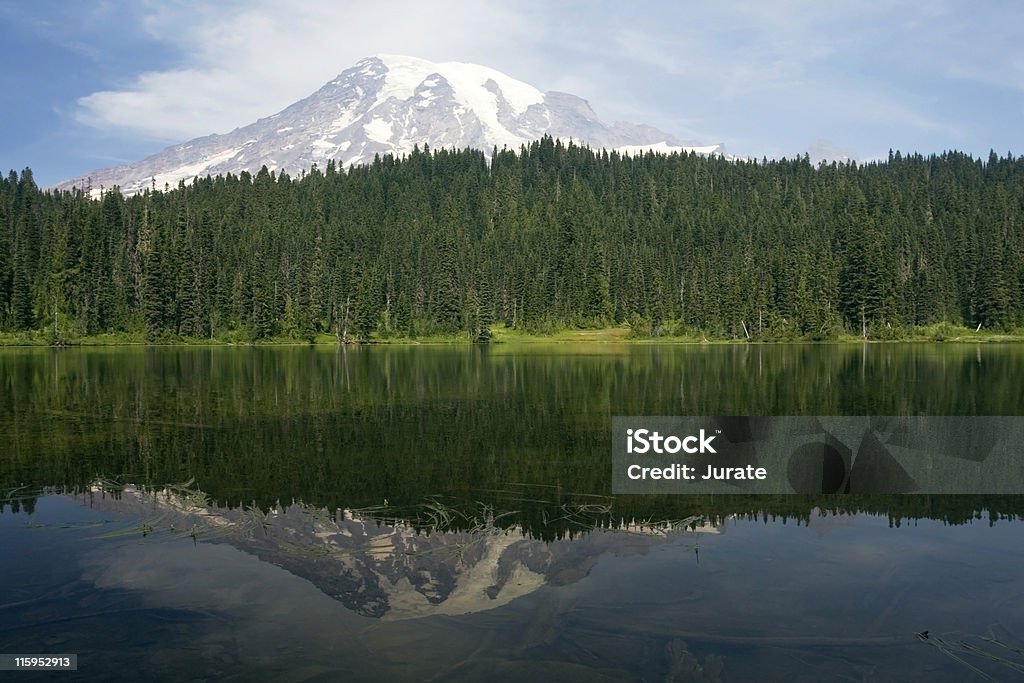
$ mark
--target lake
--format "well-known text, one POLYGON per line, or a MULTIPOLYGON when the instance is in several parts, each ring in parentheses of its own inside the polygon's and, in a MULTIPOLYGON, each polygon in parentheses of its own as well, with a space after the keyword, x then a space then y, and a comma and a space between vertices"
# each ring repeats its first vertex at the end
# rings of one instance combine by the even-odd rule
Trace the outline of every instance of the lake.
POLYGON ((361 680, 910 681, 1021 680, 1024 676, 1024 496, 897 496, 611 495, 611 419, 617 415, 1024 415, 1024 347, 1012 345, 680 345, 595 343, 450 346, 0 349, 0 652, 79 655, 76 680, 131 679, 141 672, 153 680, 361 680))

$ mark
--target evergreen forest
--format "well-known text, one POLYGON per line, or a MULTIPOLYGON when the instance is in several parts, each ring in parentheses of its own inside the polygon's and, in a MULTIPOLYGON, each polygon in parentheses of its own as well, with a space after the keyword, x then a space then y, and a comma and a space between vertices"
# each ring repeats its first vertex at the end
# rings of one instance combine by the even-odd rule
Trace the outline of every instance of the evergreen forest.
POLYGON ((308 169, 295 176, 267 170, 205 178, 124 198, 116 188, 40 190, 29 169, 0 178, 0 332, 43 334, 52 344, 110 332, 144 335, 148 340, 314 338, 325 333, 346 341, 456 334, 483 341, 495 325, 541 334, 569 328, 630 327, 636 336, 700 335, 728 339, 834 339, 847 333, 872 339, 900 338, 914 327, 946 324, 1006 332, 1024 326, 1024 157, 990 155, 987 161, 956 152, 930 156, 891 154, 885 162, 812 164, 808 158, 740 161, 685 155, 622 156, 545 138, 517 151, 431 150, 417 150, 400 160, 386 155, 363 167, 308 169))

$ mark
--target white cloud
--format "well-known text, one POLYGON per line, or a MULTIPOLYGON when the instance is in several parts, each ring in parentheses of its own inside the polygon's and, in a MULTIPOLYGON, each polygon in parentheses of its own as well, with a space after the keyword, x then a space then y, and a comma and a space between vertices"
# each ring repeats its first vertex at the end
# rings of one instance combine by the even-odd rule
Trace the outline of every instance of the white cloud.
POLYGON ((78 120, 96 128, 176 141, 213 132, 225 132, 269 115, 306 96, 362 57, 379 53, 410 54, 436 60, 483 60, 513 43, 524 45, 529 39, 528 13, 508 10, 496 1, 419 3, 414 0, 394 0, 371 3, 340 3, 329 0, 283 3, 271 0, 257 0, 244 3, 164 3, 152 5, 141 21, 145 30, 156 40, 178 49, 185 57, 180 68, 142 73, 124 88, 93 93, 79 100, 78 120))
POLYGON ((1024 55, 1014 34, 1024 12, 1011 6, 978 10, 960 0, 935 0, 926 6, 904 0, 823 3, 809 0, 745 1, 722 3, 628 5, 614 2, 555 3, 452 0, 430 3, 390 0, 368 3, 310 0, 293 4, 270 0, 199 3, 153 0, 149 5, 130 5, 144 32, 183 57, 175 68, 133 75, 124 87, 94 93, 78 100, 77 119, 102 131, 173 141, 230 130, 276 112, 312 92, 363 56, 384 52, 413 55, 437 61, 469 61, 485 64, 543 89, 564 90, 588 99, 600 117, 653 124, 683 139, 723 142, 736 154, 796 153, 814 136, 841 140, 864 157, 879 146, 945 148, 993 135, 975 112, 942 105, 966 103, 957 86, 1024 88, 1024 55))

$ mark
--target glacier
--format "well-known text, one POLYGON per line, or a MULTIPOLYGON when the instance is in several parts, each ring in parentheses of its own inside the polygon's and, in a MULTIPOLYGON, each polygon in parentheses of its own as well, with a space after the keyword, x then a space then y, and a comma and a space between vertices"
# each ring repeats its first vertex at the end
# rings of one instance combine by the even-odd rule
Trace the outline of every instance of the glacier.
POLYGON ((650 151, 726 155, 724 146, 685 142, 653 127, 622 122, 603 124, 585 99, 566 93, 541 90, 486 66, 457 62, 433 62, 409 56, 381 54, 364 58, 310 95, 277 113, 227 133, 210 135, 171 146, 138 162, 95 170, 56 185, 58 189, 84 189, 96 196, 116 186, 127 196, 149 189, 166 190, 202 176, 246 172, 256 174, 264 165, 270 170, 301 174, 316 165, 322 168, 332 160, 341 168, 372 162, 377 155, 407 156, 415 147, 477 149, 489 157, 493 149, 517 149, 545 136, 636 156, 650 151))

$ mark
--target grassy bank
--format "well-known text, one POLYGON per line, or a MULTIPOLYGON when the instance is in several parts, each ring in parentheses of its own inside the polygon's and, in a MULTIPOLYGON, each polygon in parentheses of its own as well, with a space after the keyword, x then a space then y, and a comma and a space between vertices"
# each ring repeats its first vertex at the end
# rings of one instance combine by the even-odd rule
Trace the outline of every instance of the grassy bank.
MULTIPOLYGON (((491 343, 504 344, 565 343, 619 343, 648 344, 653 343, 706 344, 777 343, 861 343, 865 340, 860 336, 844 334, 825 340, 817 340, 798 336, 782 337, 722 338, 692 330, 679 334, 664 334, 657 336, 635 333, 628 325, 596 329, 564 329, 546 333, 529 332, 498 325, 491 329, 491 343)), ((0 347, 29 346, 39 347, 56 346, 219 346, 242 345, 272 346, 291 345, 335 345, 339 342, 334 334, 318 334, 312 340, 285 336, 272 337, 253 341, 245 330, 229 332, 216 337, 199 339, 168 335, 155 339, 147 339, 143 333, 109 333, 56 340, 48 331, 0 332, 0 347)), ((976 329, 943 323, 921 327, 907 328, 884 339, 867 338, 868 343, 887 342, 998 343, 1003 342, 1024 342, 1024 328, 1009 331, 976 329)), ((474 342, 467 333, 428 336, 372 338, 368 343, 386 345, 469 345, 474 342)))

